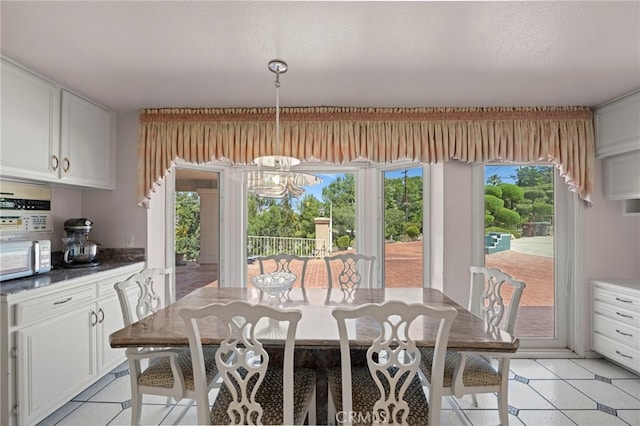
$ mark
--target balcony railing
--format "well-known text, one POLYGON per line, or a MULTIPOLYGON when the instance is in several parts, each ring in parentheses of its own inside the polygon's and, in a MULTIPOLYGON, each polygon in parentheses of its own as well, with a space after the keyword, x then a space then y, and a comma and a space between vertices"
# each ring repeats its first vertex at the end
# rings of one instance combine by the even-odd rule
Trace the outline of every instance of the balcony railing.
POLYGON ((323 257, 328 253, 326 240, 321 239, 282 237, 256 236, 248 236, 247 245, 247 251, 248 257, 257 257, 278 254, 289 254, 307 257, 323 257))

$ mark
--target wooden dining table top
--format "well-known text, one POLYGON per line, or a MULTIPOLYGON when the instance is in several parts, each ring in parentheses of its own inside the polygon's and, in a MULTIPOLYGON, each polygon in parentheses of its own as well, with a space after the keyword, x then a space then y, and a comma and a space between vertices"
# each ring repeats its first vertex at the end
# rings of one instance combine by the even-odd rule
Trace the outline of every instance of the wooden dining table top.
MULTIPOLYGON (((156 347, 189 346, 186 327, 179 313, 180 309, 201 307, 214 303, 226 303, 234 301, 242 301, 254 304, 275 305, 283 309, 298 309, 303 313, 296 334, 296 347, 309 348, 338 348, 339 344, 337 324, 331 313, 333 309, 354 307, 367 303, 381 303, 392 300, 424 304, 436 307, 454 307, 459 312, 451 328, 447 349, 457 351, 492 352, 510 354, 516 352, 520 343, 517 338, 477 317, 436 289, 419 288, 360 289, 350 293, 337 289, 292 289, 287 296, 274 299, 254 288, 228 287, 224 288, 204 287, 196 290, 176 302, 141 320, 111 334, 110 345, 114 348, 149 346, 156 347)), ((410 335, 419 347, 434 347, 439 322, 431 319, 423 319, 412 324, 410 335)), ((369 346, 377 334, 377 327, 372 327, 372 322, 365 319, 355 321, 352 343, 356 345, 369 346)), ((211 317, 200 325, 203 344, 219 344, 225 333, 224 325, 211 317)), ((271 341, 274 345, 282 342, 272 324, 265 323, 263 331, 265 344, 271 341)))

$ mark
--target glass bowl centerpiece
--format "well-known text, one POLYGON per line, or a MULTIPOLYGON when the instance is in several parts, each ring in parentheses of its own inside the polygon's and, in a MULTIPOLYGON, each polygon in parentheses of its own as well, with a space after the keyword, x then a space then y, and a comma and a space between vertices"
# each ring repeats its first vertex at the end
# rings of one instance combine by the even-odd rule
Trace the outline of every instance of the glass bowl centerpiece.
POLYGON ((289 272, 273 272, 254 276, 251 280, 252 284, 257 288, 266 293, 271 297, 275 297, 290 289, 293 283, 296 279, 296 275, 289 272))

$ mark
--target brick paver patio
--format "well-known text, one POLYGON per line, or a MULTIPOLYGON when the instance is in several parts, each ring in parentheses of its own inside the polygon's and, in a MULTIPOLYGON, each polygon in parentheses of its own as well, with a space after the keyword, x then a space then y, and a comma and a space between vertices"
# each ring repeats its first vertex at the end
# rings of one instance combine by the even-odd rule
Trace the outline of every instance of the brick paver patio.
MULTIPOLYGON (((553 258, 528 254, 510 250, 486 256, 486 265, 498 267, 518 279, 524 281, 527 285, 521 301, 516 331, 516 335, 531 337, 549 337, 554 335, 553 280, 553 258)), ((385 265, 387 285, 391 287, 422 287, 422 263, 421 242, 387 244, 385 248, 387 260, 385 265)), ((217 286, 217 276, 213 276, 211 271, 200 271, 197 264, 192 262, 187 265, 176 267, 176 291, 178 300, 196 288, 208 285, 217 286)), ((327 281, 325 262, 321 259, 311 259, 308 263, 306 277, 306 287, 325 288, 327 281)), ((249 279, 259 273, 258 263, 247 265, 249 279)))

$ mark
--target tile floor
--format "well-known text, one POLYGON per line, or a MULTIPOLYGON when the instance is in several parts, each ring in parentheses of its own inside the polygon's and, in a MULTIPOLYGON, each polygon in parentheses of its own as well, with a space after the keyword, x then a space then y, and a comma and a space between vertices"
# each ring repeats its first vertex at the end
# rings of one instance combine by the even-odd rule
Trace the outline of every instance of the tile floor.
MULTIPOLYGON (((511 365, 510 396, 510 424, 531 426, 554 425, 594 425, 601 426, 628 425, 635 426, 640 425, 640 377, 601 359, 513 359, 511 365)), ((83 426, 126 425, 130 424, 128 364, 123 364, 40 423, 39 425, 79 425, 83 426)), ((192 425, 197 423, 195 405, 185 411, 188 401, 184 400, 174 406, 165 407, 166 398, 145 396, 141 422, 146 425, 163 425, 174 424, 184 414, 178 425, 192 425)), ((467 422, 473 425, 498 424, 497 404, 495 395, 482 395, 478 397, 479 408, 473 407, 469 396, 456 402, 467 422)), ((460 425, 460 420, 446 402, 443 402, 442 425, 460 425)))

